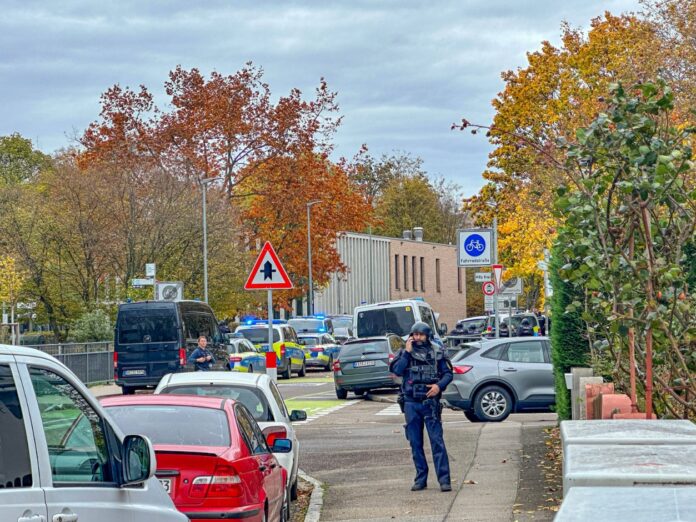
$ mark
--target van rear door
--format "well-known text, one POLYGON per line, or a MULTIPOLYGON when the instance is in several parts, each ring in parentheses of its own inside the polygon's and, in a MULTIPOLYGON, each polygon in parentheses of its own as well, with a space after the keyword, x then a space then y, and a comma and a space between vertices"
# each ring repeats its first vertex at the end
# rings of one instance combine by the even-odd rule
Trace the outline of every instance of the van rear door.
POLYGON ((157 384, 164 374, 178 371, 180 367, 179 353, 182 348, 180 326, 175 305, 174 303, 148 304, 141 306, 121 307, 118 315, 116 333, 117 381, 121 385, 132 386, 157 384))

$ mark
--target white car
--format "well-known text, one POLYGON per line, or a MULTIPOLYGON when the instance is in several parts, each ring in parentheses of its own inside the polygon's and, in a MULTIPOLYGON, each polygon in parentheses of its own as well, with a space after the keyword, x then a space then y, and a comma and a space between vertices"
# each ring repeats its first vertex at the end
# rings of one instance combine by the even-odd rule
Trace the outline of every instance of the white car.
POLYGON ((159 522, 185 522, 189 518, 177 511, 169 496, 154 475, 156 466, 154 450, 146 438, 136 435, 125 436, 105 412, 97 400, 68 368, 49 355, 31 348, 0 345, 0 521, 37 522, 44 521, 159 522))
POLYGON ((224 397, 241 402, 251 413, 272 447, 274 438, 286 438, 292 440, 292 453, 274 453, 275 457, 288 472, 288 484, 290 488, 292 501, 297 498, 297 478, 299 459, 299 443, 291 422, 307 420, 306 412, 299 410, 287 411, 284 401, 276 384, 268 375, 230 372, 184 372, 165 375, 156 388, 154 394, 170 394, 224 397))

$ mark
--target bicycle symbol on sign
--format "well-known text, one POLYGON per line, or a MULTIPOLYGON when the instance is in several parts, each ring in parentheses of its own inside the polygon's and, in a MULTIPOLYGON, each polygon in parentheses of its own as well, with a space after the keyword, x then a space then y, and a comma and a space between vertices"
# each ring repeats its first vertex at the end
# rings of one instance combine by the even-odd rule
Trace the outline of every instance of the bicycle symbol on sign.
POLYGON ((486 241, 481 235, 477 234, 472 234, 465 240, 464 247, 465 251, 472 257, 477 257, 481 255, 485 251, 486 247, 486 241))

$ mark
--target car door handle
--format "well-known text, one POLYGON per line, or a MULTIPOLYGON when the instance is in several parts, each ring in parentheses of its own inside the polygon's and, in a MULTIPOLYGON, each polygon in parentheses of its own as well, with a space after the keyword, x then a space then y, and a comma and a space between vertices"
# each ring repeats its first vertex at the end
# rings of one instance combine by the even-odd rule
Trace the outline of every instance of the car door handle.
POLYGON ((38 514, 34 515, 27 514, 26 511, 22 516, 18 518, 18 522, 45 522, 46 518, 42 515, 38 514))
POLYGON ((60 514, 53 515, 52 520, 54 522, 78 522, 78 515, 74 513, 58 513, 60 514))
POLYGON ((518 370, 515 368, 504 368, 503 371, 508 372, 515 372, 518 370))

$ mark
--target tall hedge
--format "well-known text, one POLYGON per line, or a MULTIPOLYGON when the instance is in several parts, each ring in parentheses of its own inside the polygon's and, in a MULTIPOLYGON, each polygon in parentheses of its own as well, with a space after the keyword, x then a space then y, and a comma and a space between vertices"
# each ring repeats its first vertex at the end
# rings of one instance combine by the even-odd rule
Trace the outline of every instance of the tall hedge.
POLYGON ((549 268, 549 275, 553 290, 553 295, 551 301, 551 330, 550 334, 552 349, 552 359, 555 377, 556 399, 556 410, 560 420, 569 419, 571 414, 570 394, 566 387, 564 373, 570 372, 570 367, 581 366, 587 366, 589 362, 589 346, 584 335, 585 325, 581 317, 581 311, 566 312, 566 307, 574 301, 584 302, 584 297, 569 283, 564 281, 560 273, 560 269, 564 263, 557 248, 553 248, 549 268))

